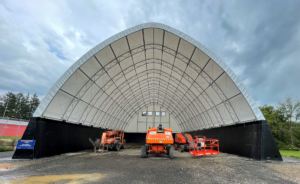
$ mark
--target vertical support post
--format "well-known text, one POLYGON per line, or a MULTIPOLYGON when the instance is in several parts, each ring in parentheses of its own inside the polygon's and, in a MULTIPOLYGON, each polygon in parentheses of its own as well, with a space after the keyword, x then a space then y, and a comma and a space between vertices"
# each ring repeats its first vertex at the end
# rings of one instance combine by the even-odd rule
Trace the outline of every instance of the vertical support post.
POLYGON ((146 109, 146 128, 148 125, 148 106, 146 109))
MULTIPOLYGON (((9 118, 8 117, 4 128, 2 132, 2 135, 0 136, 4 137, 4 135, 8 122, 9 118)), ((3 119, 4 119, 4 118, 3 117, 3 119)))
POLYGON ((156 115, 155 112, 156 114, 154 102, 153 104, 153 108, 151 109, 153 109, 152 113, 153 117, 152 119, 153 123, 152 121, 153 124, 153 127, 155 127, 155 117, 156 115))
MULTIPOLYGON (((171 114, 169 113, 168 112, 169 118, 169 126, 171 129, 170 122, 170 118, 171 114)), ((167 113, 167 112, 166 111, 166 113, 167 113)))
POLYGON ((21 122, 21 121, 19 121, 19 124, 18 129, 16 135, 17 137, 18 135, 19 130, 21 122))
MULTIPOLYGON (((147 112, 148 114, 147 109, 145 109, 146 113, 146 119, 145 123, 146 131, 148 130, 147 127, 147 114, 148 116, 147 112)), ((143 122, 144 122, 144 121, 143 120, 143 122)))
POLYGON ((9 101, 8 99, 5 109, 5 110, 3 114, 3 119, 4 119, 7 109, 9 101))
POLYGON ((159 106, 160 115, 159 118, 160 121, 159 121, 161 125, 161 107, 159 106))
POLYGON ((139 117, 140 113, 141 112, 138 112, 137 119, 137 127, 136 131, 138 132, 139 117))

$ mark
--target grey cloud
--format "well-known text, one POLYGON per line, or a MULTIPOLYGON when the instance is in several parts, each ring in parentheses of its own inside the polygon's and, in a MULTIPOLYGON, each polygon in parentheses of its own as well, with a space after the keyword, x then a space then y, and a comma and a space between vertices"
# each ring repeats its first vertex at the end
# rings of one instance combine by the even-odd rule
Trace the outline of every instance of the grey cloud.
POLYGON ((224 62, 228 64, 244 83, 254 98, 260 105, 267 104, 274 104, 279 100, 283 100, 285 95, 296 94, 300 89, 299 72, 300 64, 299 60, 300 56, 299 48, 300 44, 300 10, 300 1, 196 1, 157 1, 153 0, 143 1, 107 1, 103 2, 97 1, 73 1, 68 0, 42 5, 38 1, 20 6, 17 1, 0 1, 0 34, 6 36, 0 39, 0 94, 6 91, 37 92, 39 96, 44 96, 56 81, 76 60, 93 47, 111 36, 127 28, 143 23, 152 21, 166 24, 188 34, 202 43, 219 56, 224 62), (40 10, 42 6, 47 7, 45 12, 40 10))
POLYGON ((145 16, 147 20, 161 22, 176 28, 190 35, 205 45, 218 55, 221 59, 227 63, 245 84, 260 105, 267 104, 274 104, 279 100, 283 100, 285 95, 295 94, 295 91, 299 91, 300 82, 297 80, 300 76, 298 70, 300 65, 299 59, 299 34, 300 20, 295 17, 300 17, 299 5, 300 1, 291 1, 287 2, 277 1, 203 1, 200 2, 182 1, 178 4, 173 2, 169 4, 168 8, 164 7, 163 3, 155 2, 158 6, 151 6, 147 4, 139 2, 137 8, 134 7, 129 17, 127 17, 128 27, 130 27, 132 22, 138 24, 145 16), (137 15, 141 14, 142 19, 137 15), (175 20, 172 15, 176 15, 175 20))

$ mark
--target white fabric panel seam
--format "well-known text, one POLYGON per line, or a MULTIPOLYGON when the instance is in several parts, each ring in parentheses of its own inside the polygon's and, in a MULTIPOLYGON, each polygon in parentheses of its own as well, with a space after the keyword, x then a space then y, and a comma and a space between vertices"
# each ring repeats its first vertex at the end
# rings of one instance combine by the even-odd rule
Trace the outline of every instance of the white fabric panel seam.
POLYGON ((52 100, 55 95, 58 91, 73 73, 84 63, 91 57, 105 47, 121 38, 143 29, 150 28, 157 28, 162 29, 171 33, 187 41, 195 46, 206 54, 218 64, 228 75, 236 85, 244 96, 251 108, 256 117, 257 120, 265 120, 265 119, 261 112, 259 108, 250 94, 243 84, 234 73, 221 59, 199 42, 184 33, 169 26, 160 23, 151 22, 138 25, 123 31, 107 39, 96 46, 89 51, 85 54, 70 67, 58 80, 49 91, 40 104, 34 113, 32 117, 42 117, 44 112, 52 100))

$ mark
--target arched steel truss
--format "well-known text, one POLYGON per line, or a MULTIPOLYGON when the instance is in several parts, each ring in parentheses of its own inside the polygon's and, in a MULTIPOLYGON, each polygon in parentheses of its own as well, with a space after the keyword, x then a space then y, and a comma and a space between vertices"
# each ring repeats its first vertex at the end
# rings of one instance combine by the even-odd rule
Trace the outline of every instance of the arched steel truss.
POLYGON ((75 63, 61 78, 48 93, 33 116, 46 116, 46 118, 63 119, 68 122, 79 123, 101 127, 116 129, 126 129, 134 116, 144 108, 152 104, 156 104, 170 112, 177 122, 182 131, 188 131, 229 125, 236 123, 251 121, 259 119, 264 119, 251 97, 240 82, 228 67, 205 48, 199 48, 199 43, 193 45, 193 48, 189 48, 191 53, 190 58, 178 50, 183 39, 189 41, 185 35, 176 34, 179 38, 176 48, 171 48, 164 44, 164 37, 168 30, 163 28, 165 25, 155 23, 156 26, 153 28, 154 23, 150 23, 150 26, 132 30, 127 35, 119 36, 123 33, 116 34, 110 43, 104 43, 106 48, 111 50, 114 56, 110 61, 103 64, 96 54, 97 46, 89 52, 88 57, 83 57, 84 62, 80 60, 75 63), (58 117, 48 117, 44 114, 55 96, 59 91, 73 98, 72 100, 58 117), (71 94, 62 88, 63 84, 76 72, 82 73, 87 80, 75 94, 71 94), (231 100, 240 96, 244 97, 250 107, 253 117, 241 120, 236 108, 232 104, 231 100), (224 75, 233 81, 240 91, 228 98, 222 88, 218 84, 218 80, 224 75), (158 29, 163 29, 163 39, 162 43, 155 43, 153 34, 153 43, 145 43, 144 29, 158 29), (89 76, 80 66, 92 58, 101 66, 93 75, 89 76), (141 31, 143 38, 143 44, 131 50, 128 35, 137 31, 141 31), (115 55, 115 50, 112 45, 112 41, 116 41, 125 38, 129 50, 119 55, 115 55), (192 60, 194 54, 197 49, 204 52, 209 56, 203 67, 200 67, 198 63, 192 60), (218 63, 222 70, 218 75, 214 77, 206 71, 206 65, 218 63), (164 54, 173 57, 173 63, 164 59, 164 54), (154 56, 156 52, 161 52, 160 58, 154 56), (141 60, 136 60, 134 56, 143 56, 141 60), (76 122, 71 118, 76 114, 76 122), (149 55, 153 52, 153 57, 149 57, 149 55), (131 64, 127 65, 128 60, 131 64), (178 67, 177 63, 181 63, 178 67))

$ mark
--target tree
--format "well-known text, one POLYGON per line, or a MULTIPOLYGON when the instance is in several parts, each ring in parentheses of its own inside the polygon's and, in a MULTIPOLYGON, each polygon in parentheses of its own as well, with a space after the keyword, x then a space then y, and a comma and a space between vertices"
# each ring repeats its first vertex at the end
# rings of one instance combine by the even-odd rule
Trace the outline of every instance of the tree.
POLYGON ((293 120, 297 121, 300 116, 300 103, 299 99, 295 100, 291 96, 287 96, 284 102, 279 102, 279 108, 280 110, 283 114, 288 120, 289 130, 290 135, 290 139, 291 145, 294 145, 293 137, 292 122, 293 120))
POLYGON ((21 102, 21 108, 20 119, 29 119, 29 115, 28 115, 30 111, 30 107, 29 109, 30 103, 30 95, 29 93, 25 96, 24 97, 21 102))
POLYGON ((31 97, 30 104, 30 117, 31 117, 39 105, 40 103, 40 101, 37 95, 35 94, 31 97))
POLYGON ((275 139, 278 146, 279 147, 280 147, 285 144, 289 144, 290 143, 286 140, 289 140, 288 128, 287 117, 284 116, 280 109, 276 107, 270 106, 264 105, 266 106, 260 107, 260 109, 267 121, 271 131, 275 139))
POLYGON ((16 94, 12 93, 13 92, 9 92, 6 94, 5 101, 5 108, 7 104, 7 110, 6 108, 5 116, 9 117, 16 118, 17 104, 17 98, 16 94))
POLYGON ((4 95, 0 97, 2 102, 4 103, 0 103, 0 112, 1 118, 3 115, 5 111, 5 116, 10 118, 25 119, 29 119, 33 114, 35 110, 38 106, 40 102, 40 101, 37 95, 35 94, 31 97, 29 93, 25 96, 24 94, 20 93, 15 94, 11 92, 9 92, 4 95), (7 105, 7 110, 6 108, 7 105))
POLYGON ((25 98, 24 103, 25 109, 24 107, 23 114, 23 118, 25 119, 29 119, 30 117, 30 93, 28 93, 25 98))
POLYGON ((298 123, 296 123, 296 127, 292 129, 295 130, 293 132, 294 134, 293 135, 295 139, 295 145, 298 147, 300 147, 300 125, 299 127, 298 123))
POLYGON ((24 99, 24 95, 22 93, 18 93, 17 95, 16 93, 16 106, 15 117, 17 118, 21 118, 21 114, 22 108, 21 104, 23 99, 24 99))
POLYGON ((4 100, 4 96, 1 96, 0 94, 0 114, 1 118, 5 109, 4 102, 5 104, 4 100))

